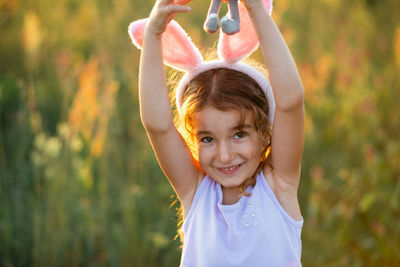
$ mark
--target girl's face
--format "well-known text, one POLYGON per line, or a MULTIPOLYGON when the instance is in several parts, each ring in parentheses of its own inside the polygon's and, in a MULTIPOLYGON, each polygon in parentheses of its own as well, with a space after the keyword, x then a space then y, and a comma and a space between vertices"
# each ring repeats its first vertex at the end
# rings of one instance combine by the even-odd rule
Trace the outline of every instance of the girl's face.
POLYGON ((261 137, 255 129, 253 117, 251 112, 246 112, 243 126, 239 127, 241 117, 239 111, 235 110, 222 111, 207 105, 193 116, 194 122, 193 128, 197 138, 199 162, 204 172, 219 183, 224 187, 238 187, 247 179, 253 175, 260 163, 261 157, 263 150, 263 142, 261 137))

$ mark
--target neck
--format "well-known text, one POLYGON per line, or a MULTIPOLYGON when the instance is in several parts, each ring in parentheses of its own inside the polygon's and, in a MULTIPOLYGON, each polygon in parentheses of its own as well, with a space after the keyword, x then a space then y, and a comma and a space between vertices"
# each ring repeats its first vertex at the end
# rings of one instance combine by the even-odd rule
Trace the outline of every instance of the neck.
POLYGON ((238 202, 241 196, 241 191, 239 187, 221 187, 223 195, 223 199, 222 204, 225 205, 229 205, 234 204, 238 202))

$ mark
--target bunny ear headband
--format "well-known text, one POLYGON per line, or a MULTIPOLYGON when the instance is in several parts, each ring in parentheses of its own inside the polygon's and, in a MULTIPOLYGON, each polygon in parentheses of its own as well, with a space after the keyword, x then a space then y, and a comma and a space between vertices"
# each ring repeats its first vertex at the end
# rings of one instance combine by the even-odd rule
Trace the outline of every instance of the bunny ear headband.
MULTIPOLYGON (((164 63, 176 69, 186 72, 180 82, 176 91, 176 104, 179 112, 182 105, 182 98, 184 91, 191 80, 199 74, 212 69, 221 68, 225 68, 235 70, 243 73, 254 79, 266 95, 269 107, 269 111, 268 118, 272 124, 274 116, 275 103, 271 86, 265 76, 241 60, 248 57, 252 52, 256 50, 259 44, 258 38, 250 17, 246 9, 243 4, 239 4, 240 22, 240 31, 233 35, 227 35, 220 31, 218 46, 218 53, 220 60, 204 61, 202 56, 198 49, 177 22, 173 20, 169 23, 162 37, 162 44, 164 63)), ((131 22, 128 32, 134 45, 140 49, 142 48, 144 31, 148 18, 131 22)), ((269 13, 272 11, 272 0, 262 0, 269 13)))

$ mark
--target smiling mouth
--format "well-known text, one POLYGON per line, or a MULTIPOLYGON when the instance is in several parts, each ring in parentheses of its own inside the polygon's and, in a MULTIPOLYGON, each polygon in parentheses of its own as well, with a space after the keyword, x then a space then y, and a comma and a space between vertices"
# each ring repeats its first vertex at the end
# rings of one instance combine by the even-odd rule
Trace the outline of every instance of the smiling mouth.
POLYGON ((232 167, 222 168, 217 168, 221 173, 226 174, 232 174, 236 172, 242 165, 243 164, 237 164, 239 165, 230 166, 232 167))

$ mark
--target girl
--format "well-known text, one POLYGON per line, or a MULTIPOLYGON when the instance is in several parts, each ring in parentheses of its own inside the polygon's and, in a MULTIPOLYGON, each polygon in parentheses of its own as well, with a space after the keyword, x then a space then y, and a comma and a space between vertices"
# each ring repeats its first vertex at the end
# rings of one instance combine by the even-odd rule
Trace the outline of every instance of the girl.
MULTIPOLYGON (((237 51, 245 47, 250 38, 236 37, 236 42, 241 42, 235 49, 230 47, 231 42, 221 35, 219 49, 223 57, 222 61, 203 63, 198 51, 192 46, 188 58, 184 50, 191 45, 180 32, 174 21, 168 24, 176 13, 187 12, 191 9, 170 0, 158 0, 155 5, 141 35, 134 26, 130 31, 134 43, 143 48, 141 57, 139 89, 141 118, 161 167, 181 201, 184 218, 183 228, 184 238, 181 266, 209 267, 214 266, 300 266, 301 243, 300 235, 303 222, 297 197, 304 140, 304 119, 303 88, 295 63, 287 46, 279 31, 268 13, 264 0, 242 0, 255 30, 254 35, 260 43, 266 65, 269 71, 270 86, 268 80, 252 67, 237 61, 246 56, 237 51), (163 65, 163 58, 168 63, 188 72, 181 80, 176 93, 178 114, 176 126, 171 111, 163 65), (182 43, 179 49, 168 49, 172 39, 182 43)), ((235 35, 252 33, 245 29, 235 35)), ((254 46, 250 46, 249 51, 254 50, 254 46)))

